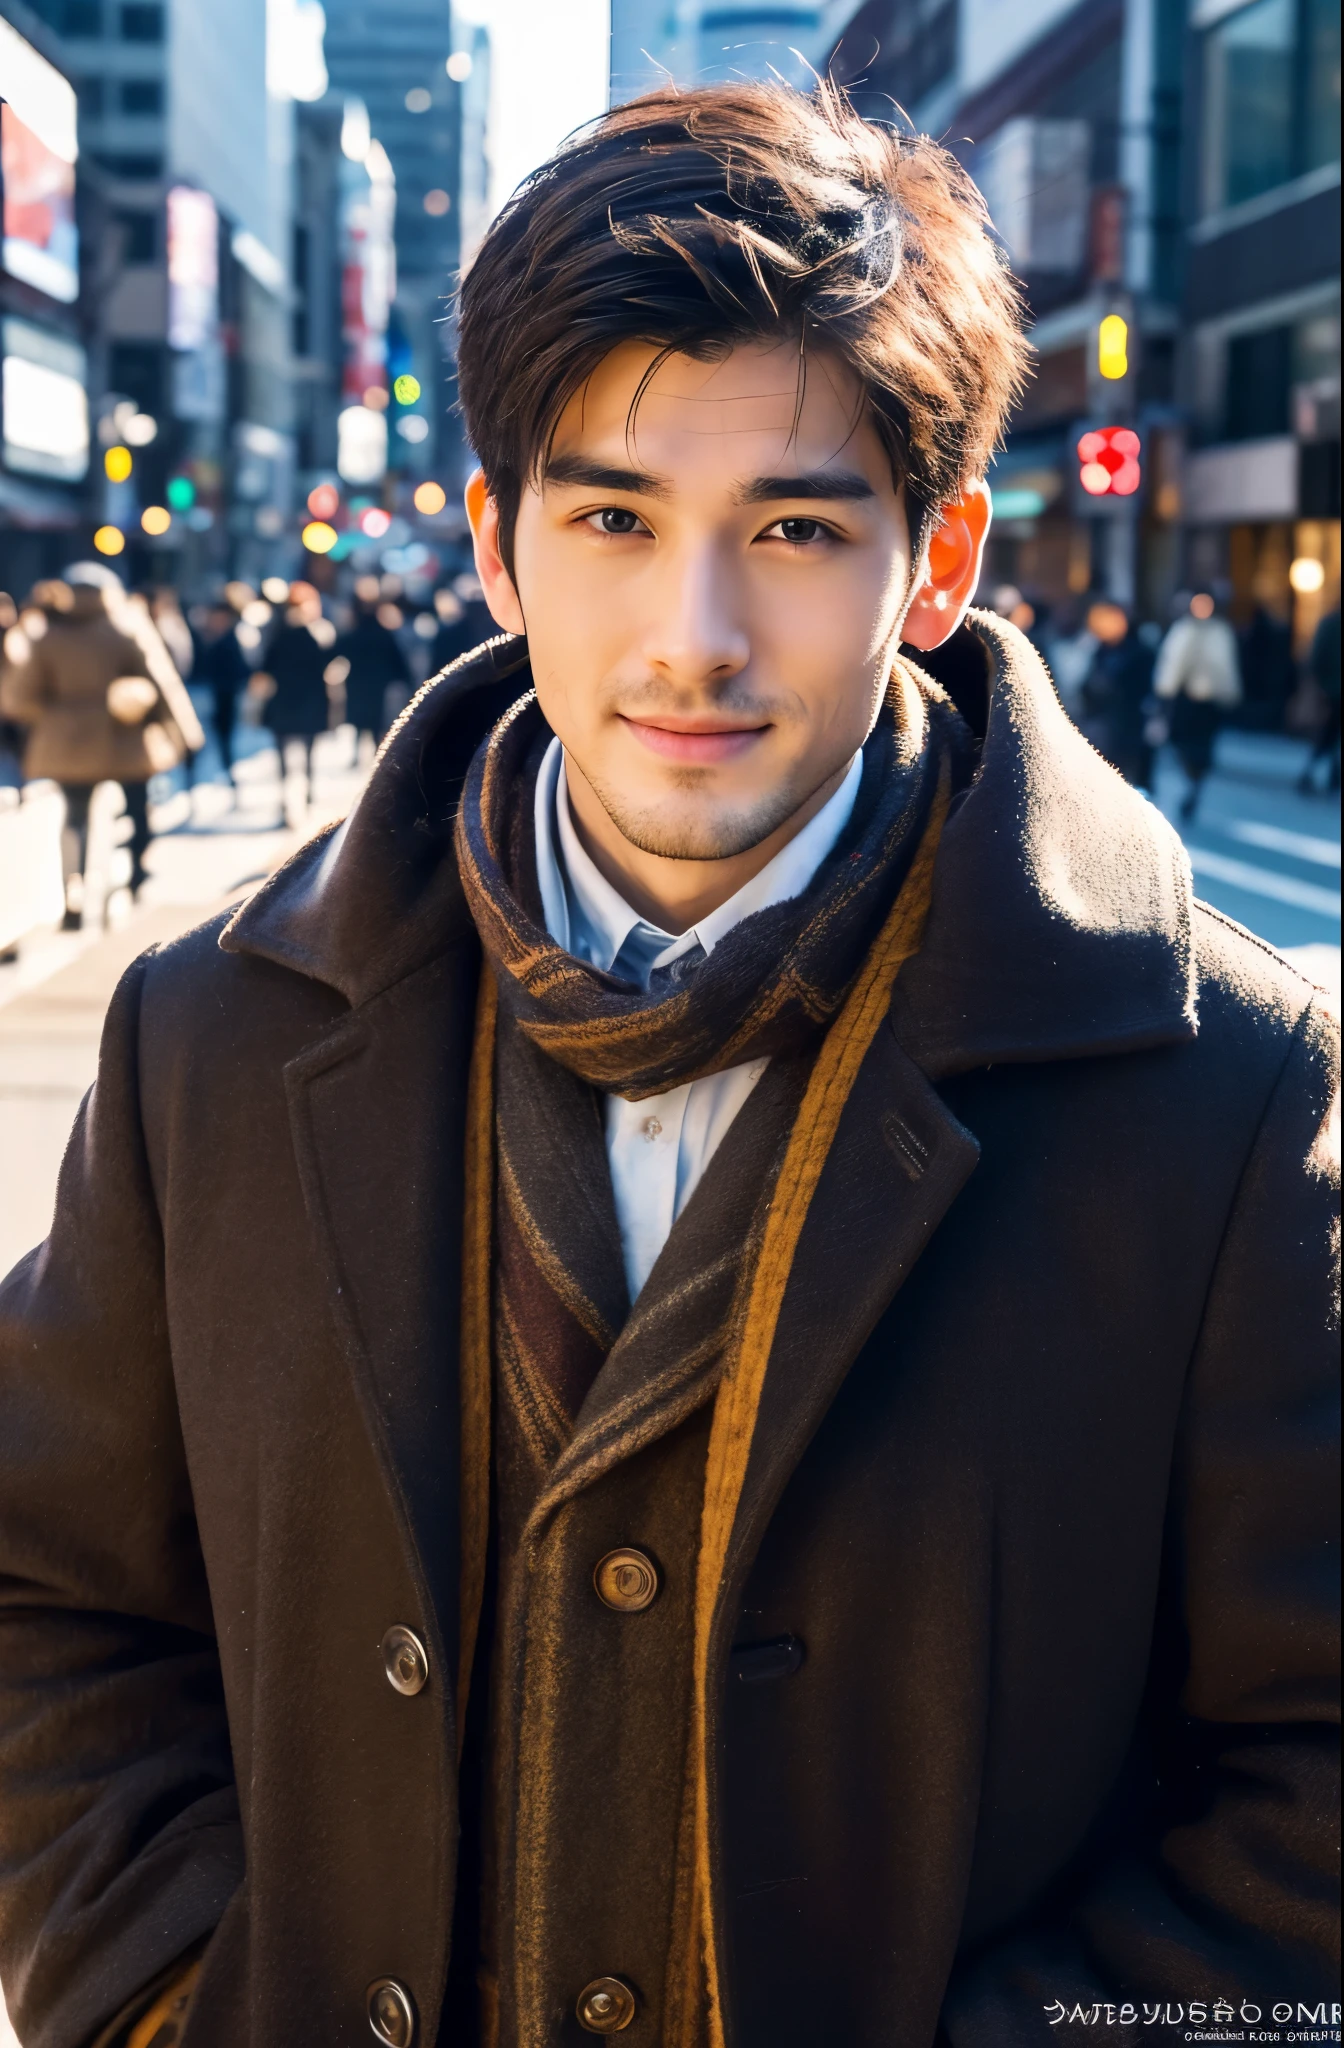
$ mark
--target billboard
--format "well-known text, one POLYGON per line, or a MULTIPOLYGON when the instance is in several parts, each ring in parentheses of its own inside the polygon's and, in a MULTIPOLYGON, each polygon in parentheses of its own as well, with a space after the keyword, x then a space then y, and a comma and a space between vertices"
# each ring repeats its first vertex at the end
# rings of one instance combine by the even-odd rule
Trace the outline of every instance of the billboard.
POLYGON ((7 468, 71 483, 84 477, 88 468, 89 436, 85 353, 79 345, 22 319, 5 318, 0 326, 2 343, 3 453, 7 468))
POLYGON ((170 189, 167 196, 167 266, 168 288, 167 336, 170 348, 186 351, 203 349, 215 339, 218 323, 218 259, 219 225, 216 205, 209 193, 180 184, 170 189))
POLYGON ((8 273, 56 300, 71 304, 78 295, 78 241, 75 223, 76 101, 73 86, 4 20, 0 19, 0 163, 3 177, 3 266, 8 273))

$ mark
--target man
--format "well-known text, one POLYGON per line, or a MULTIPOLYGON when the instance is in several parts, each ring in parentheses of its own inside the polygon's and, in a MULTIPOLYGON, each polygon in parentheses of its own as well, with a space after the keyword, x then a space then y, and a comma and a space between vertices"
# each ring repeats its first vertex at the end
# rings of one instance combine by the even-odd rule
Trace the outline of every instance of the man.
POLYGON ((1330 1030, 1307 983, 1192 898, 1179 842, 1069 725, 1025 640, 1001 620, 958 635, 989 523, 983 472, 1023 364, 1016 303, 972 186, 933 143, 862 124, 836 96, 747 86, 656 96, 615 110, 527 186, 491 230, 462 291, 460 388, 482 471, 467 491, 480 574, 501 633, 421 692, 392 733, 362 802, 243 906, 130 971, 65 1169, 52 1238, 9 1281, 1 1387, 3 1974, 20 2032, 50 2048, 101 2038, 227 2044, 631 2043, 980 2048, 1066 2037, 1065 2014, 1110 2002, 1269 2001, 1330 1997, 1328 1293, 1330 1030))
POLYGON ((358 578, 355 590, 355 617, 352 626, 335 640, 332 659, 344 661, 345 720, 356 728, 356 742, 367 731, 376 747, 388 726, 384 706, 390 684, 402 686, 403 701, 409 695, 410 671, 397 636, 381 615, 389 608, 381 603, 376 577, 358 578))

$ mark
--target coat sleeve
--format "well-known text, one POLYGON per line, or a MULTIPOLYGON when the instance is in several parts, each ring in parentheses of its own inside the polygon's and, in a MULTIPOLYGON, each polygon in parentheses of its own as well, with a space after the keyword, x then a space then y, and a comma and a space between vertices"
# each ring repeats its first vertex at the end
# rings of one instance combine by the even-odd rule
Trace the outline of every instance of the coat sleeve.
POLYGON ((1245 1170, 1223 1242, 1190 1372, 1172 1480, 1166 1584, 1136 1765, 1099 1834, 1029 1933, 992 1945, 953 1974, 940 2038, 953 2048, 1009 2048, 1051 2040, 1087 2040, 1080 2014, 1110 2008, 1108 2042, 1190 2038, 1189 2002, 1255 2007, 1326 2008, 1338 1997, 1338 1029, 1313 1004, 1301 1021, 1245 1170))
POLYGON ((97 1081, 79 1114, 61 1171, 52 1235, 0 1285, 0 1980, 24 2048, 84 2048, 109 2020, 215 1927, 242 1874, 242 1844, 216 1643, 177 1413, 165 1307, 161 1233, 142 1133, 136 1045, 145 958, 123 978, 106 1020, 97 1081))

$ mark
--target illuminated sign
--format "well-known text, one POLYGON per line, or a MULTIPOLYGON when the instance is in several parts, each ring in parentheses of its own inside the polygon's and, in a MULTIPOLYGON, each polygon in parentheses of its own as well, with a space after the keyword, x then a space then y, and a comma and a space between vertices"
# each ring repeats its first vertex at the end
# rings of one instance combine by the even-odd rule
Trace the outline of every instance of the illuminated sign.
POLYGON ((82 480, 88 468, 89 436, 85 353, 79 345, 19 319, 7 318, 3 322, 3 446, 5 463, 10 469, 69 482, 82 480))
POLYGON ((210 194, 188 186, 174 186, 167 195, 168 344, 181 352, 203 349, 215 338, 218 322, 218 213, 210 194))
POLYGON ((0 159, 4 171, 3 266, 11 275, 58 301, 69 303, 78 298, 78 242, 75 224, 76 102, 73 86, 4 20, 0 19, 0 159))

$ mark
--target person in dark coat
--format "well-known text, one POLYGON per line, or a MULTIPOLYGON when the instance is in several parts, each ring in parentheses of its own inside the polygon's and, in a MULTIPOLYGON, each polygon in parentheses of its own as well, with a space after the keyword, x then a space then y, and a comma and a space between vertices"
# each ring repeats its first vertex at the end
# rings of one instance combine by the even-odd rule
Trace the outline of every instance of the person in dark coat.
POLYGON ((410 686, 410 673, 406 658, 394 631, 379 618, 379 604, 363 599, 357 600, 354 624, 335 641, 334 656, 348 664, 344 680, 347 721, 356 728, 357 735, 367 731, 380 744, 386 728, 385 702, 389 685, 410 686))
POLYGON ((194 679, 210 689, 212 701, 212 717, 223 766, 231 779, 234 759, 233 739, 239 703, 250 681, 251 670, 237 636, 238 619, 231 605, 221 603, 211 607, 206 617, 202 643, 197 654, 194 679))
POLYGON ((290 742, 302 747, 309 804, 313 798, 313 741, 328 729, 330 709, 326 673, 333 657, 335 631, 323 615, 319 593, 307 583, 294 583, 282 622, 272 635, 252 684, 265 693, 263 720, 275 737, 283 774, 290 742))
POLYGON ((1338 602, 1319 619, 1313 636, 1308 661, 1308 672, 1317 692, 1322 713, 1309 758, 1298 785, 1304 794, 1316 792, 1318 769, 1323 762, 1327 768, 1326 789, 1337 790, 1340 785, 1341 711, 1341 610, 1338 602))
POLYGON ((1087 623, 1098 644, 1082 688, 1083 730, 1106 759, 1133 785, 1146 790, 1152 787, 1153 748, 1148 736, 1155 653, 1142 636, 1126 608, 1108 599, 1090 607, 1087 623))
POLYGON ((985 470, 1024 365, 1016 295, 960 166, 928 140, 861 123, 842 100, 743 84, 656 95, 609 113, 493 226, 465 279, 458 355, 478 564, 501 632, 416 698, 347 821, 310 841, 237 909, 133 963, 110 1007, 98 1074, 65 1157, 51 1237, 0 1288, 0 1965, 19 2036, 52 2048, 181 2034, 190 2048, 352 2043, 559 2048, 603 2033, 675 2048, 996 2048, 1063 2038, 1113 2011, 1118 2039, 1185 2040, 1192 2012, 1330 2011, 1337 1964, 1333 1338, 1337 1035, 1326 1005, 1288 962, 1196 900, 1176 833, 1078 734, 1021 632, 969 605, 989 525, 985 470), (918 322, 936 318, 975 409, 954 423, 949 384, 903 373, 918 322), (800 381, 798 342, 836 315, 800 381))
POLYGON ((479 585, 475 577, 463 576, 455 580, 455 586, 435 593, 435 604, 440 623, 431 648, 431 673, 438 673, 450 663, 479 645, 498 630, 479 592, 479 585))

